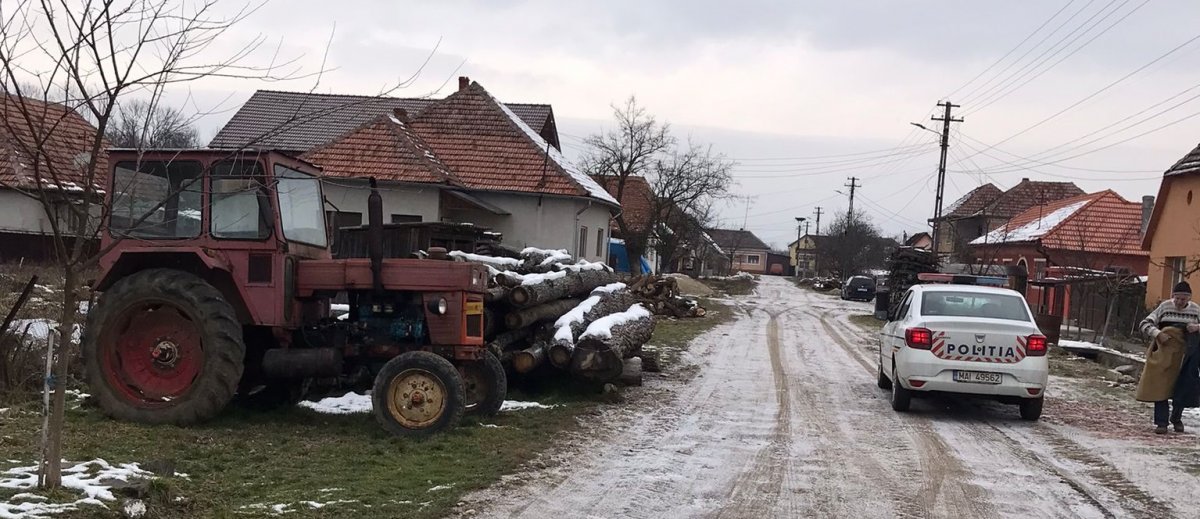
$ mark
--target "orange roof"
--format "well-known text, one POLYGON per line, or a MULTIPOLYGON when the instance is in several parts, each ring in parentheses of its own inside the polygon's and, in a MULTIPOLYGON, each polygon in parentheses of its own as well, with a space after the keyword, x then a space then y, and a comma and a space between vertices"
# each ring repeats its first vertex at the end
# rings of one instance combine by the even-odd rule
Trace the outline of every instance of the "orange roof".
POLYGON ((478 189, 591 197, 615 206, 618 202, 593 180, 581 172, 510 110, 502 105, 477 83, 471 85, 426 108, 408 124, 466 187, 478 189))
MULTIPOLYGON (((618 195, 618 178, 609 176, 594 177, 613 197, 618 198, 622 208, 622 216, 632 232, 643 232, 647 227, 651 218, 653 191, 644 177, 636 176, 627 177, 623 191, 618 195)), ((617 224, 615 218, 612 223, 613 230, 617 230, 617 224)))
POLYGON ((1141 247, 1141 203, 1129 202, 1110 189, 1101 192, 1076 196, 1029 208, 999 228, 971 242, 972 245, 1036 242, 1045 248, 1114 254, 1148 255, 1141 247))
POLYGON ((336 139, 327 144, 305 153, 302 158, 320 166, 326 176, 353 178, 374 177, 381 181, 458 184, 452 173, 419 137, 402 121, 392 116, 380 116, 336 139))
MULTIPOLYGON (((40 181, 43 186, 60 188, 64 191, 82 191, 87 178, 87 166, 97 130, 80 115, 64 105, 0 93, 0 158, 0 184, 6 187, 33 188, 40 181)), ((101 143, 101 156, 92 182, 98 186, 103 186, 107 177, 106 162, 108 142, 101 143)))

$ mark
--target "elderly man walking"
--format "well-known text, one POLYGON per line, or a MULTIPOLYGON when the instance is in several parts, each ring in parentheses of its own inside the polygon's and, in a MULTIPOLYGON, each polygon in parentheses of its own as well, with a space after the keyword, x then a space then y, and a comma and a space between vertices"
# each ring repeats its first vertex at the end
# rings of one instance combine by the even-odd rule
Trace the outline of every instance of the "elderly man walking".
POLYGON ((1200 407, 1200 326, 1200 305, 1191 301, 1192 293, 1190 285, 1184 280, 1174 287, 1171 299, 1163 302, 1143 320, 1140 326, 1142 332, 1152 339, 1147 355, 1147 361, 1138 388, 1136 398, 1140 401, 1154 402, 1154 421, 1156 434, 1167 434, 1169 422, 1177 432, 1185 432, 1182 418, 1183 408, 1200 407))

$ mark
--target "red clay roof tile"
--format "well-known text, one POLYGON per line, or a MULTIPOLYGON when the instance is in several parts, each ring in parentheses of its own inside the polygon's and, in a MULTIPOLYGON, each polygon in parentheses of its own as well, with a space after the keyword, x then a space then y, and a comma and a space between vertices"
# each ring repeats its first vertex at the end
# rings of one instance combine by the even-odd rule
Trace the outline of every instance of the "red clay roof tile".
MULTIPOLYGON (((0 94, 0 163, 0 184, 7 187, 34 188, 39 177, 43 186, 56 185, 65 191, 81 191, 87 179, 86 166, 97 130, 77 113, 64 105, 4 94, 0 94)), ((101 155, 93 181, 98 186, 104 186, 107 177, 106 162, 108 143, 104 142, 101 147, 101 155)))
POLYGON ((374 177, 382 181, 449 184, 459 184, 452 173, 420 138, 403 122, 391 116, 380 116, 325 145, 314 149, 302 155, 304 159, 321 166, 326 176, 353 178, 374 177))

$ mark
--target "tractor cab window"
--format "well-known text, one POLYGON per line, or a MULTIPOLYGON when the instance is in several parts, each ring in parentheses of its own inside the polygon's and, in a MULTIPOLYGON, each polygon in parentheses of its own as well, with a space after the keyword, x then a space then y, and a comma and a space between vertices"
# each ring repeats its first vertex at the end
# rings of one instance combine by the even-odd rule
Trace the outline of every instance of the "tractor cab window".
POLYGON ((215 163, 211 168, 211 207, 210 218, 211 232, 214 237, 225 239, 242 239, 261 240, 271 236, 272 222, 269 196, 264 183, 264 172, 260 162, 253 160, 228 160, 215 163))
POLYGON ((276 188, 284 237, 288 240, 323 247, 327 245, 323 200, 318 179, 309 175, 281 165, 275 165, 276 188))
POLYGON ((127 236, 151 239, 166 239, 195 238, 200 234, 202 201, 201 163, 193 161, 130 161, 118 163, 114 169, 112 190, 113 194, 109 225, 110 232, 115 236, 127 236))

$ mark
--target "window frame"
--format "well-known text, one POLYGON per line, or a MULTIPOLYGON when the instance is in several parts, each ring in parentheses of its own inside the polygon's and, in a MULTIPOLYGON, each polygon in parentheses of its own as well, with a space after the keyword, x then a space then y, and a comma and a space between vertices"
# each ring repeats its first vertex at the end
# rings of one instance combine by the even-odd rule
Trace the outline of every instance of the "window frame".
POLYGON ((597 229, 596 256, 602 258, 603 258, 603 252, 605 239, 605 229, 601 227, 597 229))
POLYGON ((577 257, 586 257, 587 247, 588 226, 580 226, 579 239, 577 250, 577 257))
POLYGON ((280 222, 280 231, 282 238, 286 241, 321 248, 330 248, 330 231, 326 223, 324 197, 320 178, 282 164, 275 163, 273 167, 274 182, 276 194, 276 203, 278 207, 280 222), (288 236, 286 219, 284 213, 284 206, 281 200, 285 193, 279 188, 286 180, 300 180, 311 181, 316 188, 318 198, 317 203, 317 218, 322 228, 320 234, 322 243, 316 243, 288 236), (295 174, 289 177, 289 173, 295 174))
MULTIPOLYGON (((204 192, 204 163, 193 159, 181 159, 179 160, 145 160, 123 161, 113 164, 110 174, 109 185, 111 194, 105 226, 110 237, 116 240, 122 240, 131 238, 141 240, 194 240, 205 234, 205 209, 208 196, 204 192), (119 169, 125 169, 144 175, 141 168, 154 163, 161 163, 168 169, 173 166, 193 165, 196 169, 196 175, 180 182, 180 188, 187 182, 198 185, 195 192, 198 196, 197 210, 200 214, 195 233, 190 235, 175 234, 171 235, 155 235, 135 232, 137 228, 149 222, 149 218, 142 220, 138 226, 116 229, 113 225, 113 219, 116 214, 115 209, 118 205, 118 197, 123 196, 126 191, 117 187, 119 169), (133 166, 123 168, 124 163, 133 166)), ((176 220, 178 220, 179 200, 181 195, 190 191, 184 188, 173 195, 176 200, 176 220)), ((160 208, 166 211, 171 197, 161 203, 160 208)), ((172 189, 169 176, 159 177, 167 179, 168 189, 172 189)), ((137 218, 141 218, 143 214, 129 217, 131 221, 137 218)))
POLYGON ((207 233, 214 239, 225 241, 246 241, 261 242, 269 240, 275 235, 275 230, 274 208, 272 207, 271 194, 266 184, 266 171, 261 161, 228 159, 211 163, 208 167, 208 197, 205 206, 208 211, 208 218, 207 233), (218 199, 215 184, 218 180, 230 180, 232 179, 245 179, 257 181, 258 186, 255 196, 259 205, 258 216, 260 223, 265 224, 266 234, 262 236, 248 237, 220 236, 214 227, 216 223, 214 205, 218 199), (216 175, 217 167, 227 164, 240 164, 238 163, 257 165, 258 174, 216 175))

